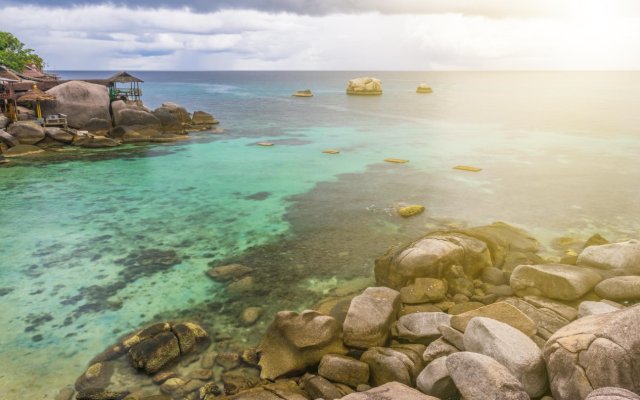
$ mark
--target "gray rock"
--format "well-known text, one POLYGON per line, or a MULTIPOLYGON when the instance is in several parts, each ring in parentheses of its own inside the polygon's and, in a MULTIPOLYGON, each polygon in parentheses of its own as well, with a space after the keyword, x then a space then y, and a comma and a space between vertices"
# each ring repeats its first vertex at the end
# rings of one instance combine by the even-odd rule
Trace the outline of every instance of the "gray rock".
POLYGON ((118 146, 122 143, 118 140, 103 136, 83 135, 77 135, 73 137, 72 145, 87 148, 101 148, 114 147, 118 146))
POLYGON ((68 144, 72 143, 74 136, 68 131, 61 128, 55 127, 49 127, 45 128, 46 137, 47 136, 61 143, 68 144))
POLYGON ((84 129, 93 118, 109 121, 111 121, 111 116, 109 110, 110 99, 109 98, 108 89, 104 86, 81 81, 70 81, 56 86, 46 92, 56 96, 56 101, 46 102, 43 103, 43 112, 45 115, 62 113, 67 115, 68 125, 74 128, 80 129, 84 129))
POLYGON ((436 398, 422 393, 408 386, 398 382, 390 382, 381 386, 373 388, 364 392, 350 394, 342 398, 341 400, 440 400, 436 398))
POLYGON ((512 326, 529 336, 535 335, 537 330, 537 325, 531 318, 512 304, 502 301, 485 306, 451 317, 451 326, 455 329, 462 332, 466 330, 467 325, 474 317, 486 317, 500 321, 512 326))
POLYGON ((322 357, 318 370, 318 374, 334 382, 343 383, 355 388, 361 384, 367 384, 369 381, 369 366, 365 363, 350 357, 332 354, 329 354, 322 357))
POLYGON ((161 131, 162 125, 159 119, 151 113, 147 111, 130 107, 129 107, 118 110, 114 117, 116 126, 133 126, 140 125, 152 127, 161 131))
POLYGON ((112 128, 111 121, 106 119, 98 118, 92 118, 84 125, 83 129, 93 133, 98 133, 104 136, 112 128))
POLYGON ((31 121, 19 121, 10 125, 8 129, 8 133, 12 136, 19 141, 20 144, 33 145, 39 142, 45 138, 45 134, 44 130, 40 125, 35 122, 31 121))
MULTIPOLYGON (((515 307, 529 318, 537 328, 537 335, 546 340, 556 331, 571 322, 556 313, 546 308, 538 308, 530 303, 518 298, 509 298, 504 300, 504 302, 515 307)), ((527 335, 531 337, 533 335, 527 335)))
POLYGON ((412 387, 419 370, 416 371, 415 365, 411 358, 402 352, 390 348, 376 347, 372 347, 363 353, 361 357, 361 361, 369 365, 370 375, 370 381, 373 386, 379 386, 389 382, 396 381, 412 387))
POLYGON ((640 324, 640 305, 608 313, 589 316, 576 320, 556 332, 547 342, 544 349, 544 355, 547 366, 551 389, 554 399, 559 400, 584 399, 594 388, 605 387, 620 387, 636 392, 640 391, 640 365, 637 361, 640 357, 640 336, 637 331, 640 324))
POLYGON ((172 113, 178 120, 183 125, 192 123, 191 117, 189 113, 186 108, 175 103, 171 102, 166 102, 162 104, 161 108, 165 109, 172 113))
POLYGON ((453 266, 461 266, 465 274, 470 277, 477 277, 483 269, 492 265, 489 250, 484 242, 466 235, 457 233, 448 234, 431 234, 399 249, 392 248, 384 255, 376 260, 375 267, 376 281, 380 284, 398 289, 407 285, 417 278, 429 277, 434 278, 449 278, 453 266))
POLYGON ((577 264, 581 266, 591 267, 609 271, 616 275, 640 275, 640 241, 636 240, 631 240, 624 242, 607 244, 598 246, 590 246, 584 249, 578 257, 577 264))
POLYGON ((458 352, 459 350, 458 348, 450 344, 441 338, 429 344, 424 351, 422 356, 423 360, 427 364, 439 358, 445 357, 451 354, 458 352))
POLYGON ((31 145, 21 144, 10 148, 2 154, 7 158, 14 157, 20 157, 33 155, 44 152, 41 148, 31 145))
POLYGON ((419 343, 427 345, 442 335, 438 329, 438 325, 450 325, 451 316, 445 313, 439 312, 420 312, 406 315, 399 318, 397 322, 397 335, 398 339, 413 343, 419 343))
POLYGON ((153 111, 153 115, 160 121, 162 126, 162 130, 166 132, 178 133, 180 134, 184 132, 183 126, 176 115, 168 108, 160 107, 153 111))
POLYGON ((612 387, 603 387, 605 388, 600 388, 593 391, 587 396, 585 400, 640 400, 640 396, 636 394, 625 389, 612 387))
POLYGON ((346 93, 352 95, 382 95, 382 84, 380 80, 372 77, 360 77, 348 81, 347 86, 346 93))
POLYGON ((206 112, 202 111, 194 111, 192 118, 192 125, 196 126, 200 126, 211 127, 211 126, 219 123, 212 115, 206 112))
POLYGON ((11 120, 7 117, 4 115, 0 115, 0 130, 1 130, 7 127, 11 122, 11 120))
POLYGON ((640 276, 619 276, 603 280, 597 284, 594 290, 597 295, 605 299, 616 301, 629 301, 640 300, 640 276))
POLYGON ((458 350, 463 351, 465 350, 463 339, 463 333, 447 325, 441 325, 437 327, 439 331, 442 335, 444 340, 449 343, 456 347, 458 350))
POLYGON ((258 349, 260 356, 261 378, 271 380, 293 372, 301 371, 310 366, 317 364, 325 354, 346 354, 347 350, 343 345, 341 338, 342 330, 340 324, 332 317, 321 314, 315 311, 307 310, 299 314, 291 311, 282 311, 277 313, 273 322, 269 327, 258 349))
POLYGON ((611 305, 603 302, 589 301, 582 301, 579 306, 578 318, 582 318, 591 315, 595 315, 607 313, 619 310, 620 308, 611 305))
POLYGON ((558 301, 543 297, 535 296, 525 296, 524 300, 538 308, 545 308, 550 310, 569 321, 576 319, 579 311, 575 308, 558 301))
POLYGON ((486 267, 482 272, 481 279, 486 282, 495 285, 500 285, 507 284, 508 282, 503 271, 497 268, 493 267, 486 267))
POLYGON ((446 357, 441 357, 428 364, 419 375, 416 380, 416 385, 419 390, 425 394, 444 399, 453 398, 458 392, 458 391, 453 380, 450 376, 446 364, 446 357))
POLYGON ((400 305, 399 292, 389 288, 383 287, 369 287, 362 294, 353 298, 350 305, 343 325, 344 335, 344 342, 347 346, 364 349, 377 346, 384 346, 388 339, 391 326, 396 320, 400 305))
POLYGON ((484 355, 470 352, 460 352, 448 356, 446 360, 446 367, 457 388, 463 397, 467 399, 480 400, 529 400, 530 398, 517 378, 512 375, 507 368, 492 358, 484 355))
POLYGON ((542 265, 521 265, 515 268, 511 276, 510 281, 511 286, 517 294, 521 296, 530 295, 542 296, 554 299, 563 300, 575 300, 581 297, 591 290, 602 279, 600 275, 595 272, 582 268, 570 265, 558 264, 544 264, 542 265))
POLYGON ((20 144, 20 143, 17 138, 5 131, 1 129, 0 130, 0 143, 4 143, 10 147, 16 146, 20 144))
POLYGON ((520 331, 504 323, 492 319, 481 317, 476 317, 470 321, 464 334, 464 347, 469 351, 486 355, 498 361, 510 371, 522 384, 526 392, 532 397, 539 397, 543 395, 547 386, 547 379, 546 370, 541 350, 530 338, 520 331))

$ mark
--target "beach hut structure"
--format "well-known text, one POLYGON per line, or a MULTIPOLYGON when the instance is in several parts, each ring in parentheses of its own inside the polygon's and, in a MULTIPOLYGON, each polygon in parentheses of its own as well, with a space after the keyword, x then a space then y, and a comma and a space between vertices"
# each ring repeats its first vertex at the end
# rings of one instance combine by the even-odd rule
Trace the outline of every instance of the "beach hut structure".
POLYGON ((108 79, 109 94, 112 101, 119 100, 123 100, 137 103, 141 101, 141 90, 138 85, 144 81, 126 72, 122 71, 117 73, 109 78, 108 79))
POLYGON ((37 84, 33 84, 32 89, 25 94, 19 97, 17 100, 18 103, 25 103, 30 102, 34 103, 35 107, 36 115, 39 122, 44 122, 42 115, 41 107, 40 102, 45 101, 55 100, 57 98, 55 96, 42 91, 37 87, 37 84))

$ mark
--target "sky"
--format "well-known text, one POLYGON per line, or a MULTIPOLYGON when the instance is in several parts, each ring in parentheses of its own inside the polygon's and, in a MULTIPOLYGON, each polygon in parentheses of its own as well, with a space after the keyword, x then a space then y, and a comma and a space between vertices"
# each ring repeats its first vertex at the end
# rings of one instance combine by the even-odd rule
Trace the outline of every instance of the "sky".
POLYGON ((44 58, 50 70, 419 70, 636 70, 640 64, 640 0, 219 0, 117 0, 107 1, 67 0, 0 0, 0 31, 9 31, 44 58))

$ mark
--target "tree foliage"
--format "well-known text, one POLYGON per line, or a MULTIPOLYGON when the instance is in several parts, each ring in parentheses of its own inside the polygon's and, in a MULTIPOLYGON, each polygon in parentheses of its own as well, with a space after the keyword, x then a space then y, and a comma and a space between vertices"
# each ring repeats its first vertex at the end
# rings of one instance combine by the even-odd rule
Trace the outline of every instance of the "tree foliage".
POLYGON ((8 32, 0 32, 0 65, 4 65, 21 73, 27 65, 34 65, 41 69, 43 68, 44 62, 42 58, 36 54, 33 49, 23 47, 26 46, 12 34, 8 32))

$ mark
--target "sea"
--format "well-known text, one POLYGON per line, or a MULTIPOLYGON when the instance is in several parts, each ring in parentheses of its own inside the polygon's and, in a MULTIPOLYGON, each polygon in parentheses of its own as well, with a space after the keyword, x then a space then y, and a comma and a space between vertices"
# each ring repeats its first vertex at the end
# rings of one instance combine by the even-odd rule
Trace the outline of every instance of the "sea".
MULTIPOLYGON (((215 131, 192 134, 189 140, 166 144, 133 145, 93 150, 74 149, 48 157, 14 161, 0 168, 0 399, 52 399, 61 388, 72 385, 93 357, 126 333, 154 321, 189 318, 203 323, 212 336, 254 347, 278 309, 304 310, 342 286, 373 284, 373 261, 390 247, 411 241, 431 231, 462 228, 503 221, 528 231, 541 242, 541 254, 555 260, 563 255, 555 243, 584 240, 597 232, 610 240, 640 238, 640 72, 382 72, 360 71, 314 72, 161 72, 129 71, 142 79, 144 105, 152 109, 167 101, 212 114, 221 122, 215 131), (231 292, 205 274, 209 268, 238 262, 254 268, 255 283, 249 290, 231 292), (384 92, 381 96, 346 96, 346 81, 361 76, 381 78, 384 92), (254 326, 245 326, 239 318, 243 308, 260 305, 265 312, 254 326), (408 204, 425 205, 425 213, 405 220, 394 210, 408 204), (293 91, 312 89, 312 98, 291 97, 293 91), (431 85, 433 94, 415 93, 419 83, 431 85), (479 173, 453 169, 460 164, 481 168, 479 173), (405 159, 405 164, 383 162, 387 158, 405 159), (269 147, 256 145, 264 141, 274 143, 269 147), (328 149, 340 150, 338 154, 323 153, 328 149)), ((62 79, 107 78, 113 71, 60 71, 62 79)))

